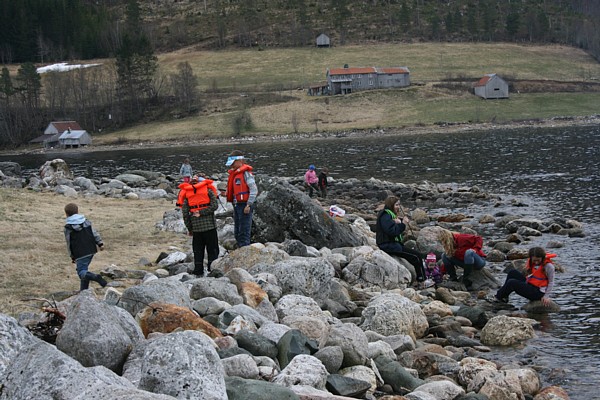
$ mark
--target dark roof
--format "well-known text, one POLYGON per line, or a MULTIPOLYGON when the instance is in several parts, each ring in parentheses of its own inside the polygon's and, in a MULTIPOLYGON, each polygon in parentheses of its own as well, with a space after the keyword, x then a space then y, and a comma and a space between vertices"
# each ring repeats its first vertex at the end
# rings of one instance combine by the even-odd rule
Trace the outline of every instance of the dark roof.
POLYGON ((404 67, 352 67, 348 68, 334 68, 329 70, 329 75, 332 76, 338 75, 359 74, 409 74, 408 68, 404 67))
POLYGON ((57 131, 61 133, 69 129, 74 130, 82 130, 81 126, 75 121, 54 121, 49 124, 52 124, 57 130, 57 131))

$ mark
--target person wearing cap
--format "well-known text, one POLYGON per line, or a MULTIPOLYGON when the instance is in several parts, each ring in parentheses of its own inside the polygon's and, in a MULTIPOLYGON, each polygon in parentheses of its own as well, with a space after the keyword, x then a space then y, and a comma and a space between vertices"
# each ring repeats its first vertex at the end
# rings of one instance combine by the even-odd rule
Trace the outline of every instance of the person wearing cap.
POLYGON ((246 163, 242 151, 236 150, 229 155, 226 166, 230 167, 226 195, 227 201, 232 203, 234 208, 234 234, 238 247, 242 247, 250 245, 251 239, 251 234, 252 218, 254 206, 258 192, 258 189, 252 172, 253 168, 246 163))
POLYGON ((219 254, 218 236, 216 226, 215 212, 218 208, 218 198, 217 191, 213 184, 213 181, 198 175, 194 175, 191 179, 189 183, 183 183, 179 185, 180 191, 177 202, 177 206, 181 207, 183 220, 190 236, 192 236, 192 247, 194 255, 194 269, 193 274, 199 276, 204 276, 204 259, 205 249, 208 256, 207 268, 210 273, 212 262, 218 258, 219 254))
POLYGON ((313 197, 313 191, 315 191, 319 192, 318 183, 318 178, 315 171, 315 166, 311 164, 306 172, 304 176, 304 182, 309 192, 309 197, 313 197))
POLYGON ((425 287, 429 287, 442 282, 443 278, 443 274, 437 262, 437 258, 435 253, 431 252, 426 256, 425 263, 425 272, 426 276, 425 287))

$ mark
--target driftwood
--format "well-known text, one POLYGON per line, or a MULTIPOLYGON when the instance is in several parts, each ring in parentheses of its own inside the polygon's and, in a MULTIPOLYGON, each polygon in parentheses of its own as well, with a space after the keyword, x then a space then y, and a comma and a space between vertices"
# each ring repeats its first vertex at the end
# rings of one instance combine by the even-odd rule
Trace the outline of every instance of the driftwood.
POLYGON ((45 299, 40 299, 37 298, 33 299, 27 299, 29 300, 42 301, 42 305, 41 309, 45 314, 42 320, 38 321, 37 323, 26 326, 27 329, 35 336, 51 344, 55 344, 57 335, 63 325, 66 318, 65 314, 59 310, 54 300, 52 301, 45 299))

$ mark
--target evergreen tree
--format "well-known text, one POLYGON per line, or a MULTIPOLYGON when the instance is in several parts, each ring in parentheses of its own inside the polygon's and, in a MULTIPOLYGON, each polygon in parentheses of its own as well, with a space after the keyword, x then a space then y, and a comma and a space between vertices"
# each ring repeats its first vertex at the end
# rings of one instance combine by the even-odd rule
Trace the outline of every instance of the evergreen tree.
POLYGON ((514 39, 519 31, 520 27, 520 13, 514 9, 506 16, 506 31, 510 38, 514 39))
POLYGON ((0 81, 0 94, 1 92, 4 101, 7 106, 10 104, 10 98, 17 92, 13 86, 12 79, 11 79, 9 71, 7 67, 3 67, 2 69, 0 81))
POLYGON ((41 90, 41 78, 32 62, 22 64, 18 71, 16 79, 18 83, 17 90, 21 96, 22 102, 28 111, 37 113, 39 109, 39 105, 41 90))
POLYGON ((145 100, 154 95, 153 80, 158 68, 157 58, 148 39, 142 31, 138 4, 136 0, 130 0, 128 4, 126 25, 127 31, 123 36, 116 55, 117 83, 117 92, 120 98, 128 107, 129 117, 135 118, 145 110, 145 100), (131 31, 128 29, 136 29, 131 31))

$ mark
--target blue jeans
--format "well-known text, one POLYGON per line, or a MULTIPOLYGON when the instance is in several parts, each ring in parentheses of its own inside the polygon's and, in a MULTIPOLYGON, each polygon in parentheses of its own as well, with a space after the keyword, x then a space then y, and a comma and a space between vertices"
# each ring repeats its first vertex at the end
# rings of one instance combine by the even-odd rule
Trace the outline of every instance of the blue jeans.
POLYGON ((80 290, 88 289, 89 283, 88 268, 93 258, 93 254, 88 256, 82 257, 76 260, 76 270, 78 275, 80 279, 80 290))
POLYGON ((442 261, 446 269, 446 271, 451 278, 456 278, 456 270, 455 266, 458 266, 464 269, 463 278, 467 276, 471 273, 473 269, 477 270, 481 270, 485 265, 486 261, 473 250, 471 248, 465 252, 464 258, 464 262, 458 259, 453 257, 449 257, 444 253, 442 256, 442 261))
POLYGON ((252 224, 253 206, 248 214, 244 214, 244 209, 248 203, 235 203, 234 206, 234 233, 235 237, 238 247, 242 247, 250 245, 251 241, 251 228, 252 224))

